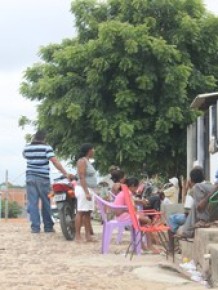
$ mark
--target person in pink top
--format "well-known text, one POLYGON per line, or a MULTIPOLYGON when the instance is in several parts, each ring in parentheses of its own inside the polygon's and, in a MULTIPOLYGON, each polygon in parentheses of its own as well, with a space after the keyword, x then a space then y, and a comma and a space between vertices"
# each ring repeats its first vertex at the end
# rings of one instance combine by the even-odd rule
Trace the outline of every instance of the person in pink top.
MULTIPOLYGON (((125 183, 127 186, 133 198, 135 194, 136 194, 139 183, 138 179, 134 177, 132 177, 126 179, 125 183)), ((120 221, 124 221, 130 219, 130 217, 129 213, 124 210, 118 210, 120 211, 116 211, 116 219, 120 221)), ((126 204, 123 191, 120 191, 116 196, 114 202, 114 204, 119 206, 126 205, 126 204)), ((151 220, 146 216, 140 213, 138 213, 138 217, 141 223, 144 224, 151 223, 151 220)), ((137 200, 134 199, 134 203, 137 203, 137 200)))

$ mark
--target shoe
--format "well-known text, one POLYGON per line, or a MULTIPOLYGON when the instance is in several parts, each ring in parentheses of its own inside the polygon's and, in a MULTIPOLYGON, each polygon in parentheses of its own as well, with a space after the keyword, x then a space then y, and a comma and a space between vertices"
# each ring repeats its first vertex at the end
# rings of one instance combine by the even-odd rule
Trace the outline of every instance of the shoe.
POLYGON ((32 228, 31 233, 40 233, 40 230, 33 230, 32 228))
POLYGON ((44 232, 47 233, 55 233, 56 232, 55 229, 51 228, 53 229, 45 229, 44 232))

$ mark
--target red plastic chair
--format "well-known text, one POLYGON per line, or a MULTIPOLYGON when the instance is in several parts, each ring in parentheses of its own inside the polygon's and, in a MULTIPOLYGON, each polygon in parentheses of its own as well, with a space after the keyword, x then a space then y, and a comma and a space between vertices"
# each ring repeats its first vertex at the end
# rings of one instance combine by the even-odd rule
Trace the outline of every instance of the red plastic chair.
POLYGON ((127 207, 125 206, 119 206, 115 205, 111 202, 106 201, 97 195, 95 195, 96 204, 101 216, 103 223, 102 243, 101 252, 103 254, 105 254, 109 252, 109 247, 113 231, 113 230, 117 229, 118 231, 117 239, 117 243, 120 243, 122 238, 123 232, 127 226, 128 227, 129 227, 131 231, 131 236, 133 240, 133 235, 132 224, 131 220, 123 221, 122 222, 115 219, 109 220, 108 217, 107 213, 108 209, 113 212, 114 212, 119 209, 127 209, 127 207))
MULTIPOLYGON (((167 233, 170 228, 169 227, 162 224, 152 224, 140 225, 135 209, 135 207, 131 196, 130 195, 128 187, 125 185, 121 185, 122 189, 124 192, 125 199, 131 219, 134 231, 134 238, 129 245, 126 252, 126 257, 130 251, 130 248, 132 248, 131 257, 132 259, 134 252, 139 253, 141 252, 141 243, 144 235, 148 233, 157 233, 159 237, 161 245, 163 246, 166 252, 167 256, 169 252, 168 241, 164 234, 166 231, 167 233)), ((154 220, 155 219, 157 223, 161 218, 162 213, 155 210, 144 210, 146 211, 141 211, 147 215, 152 216, 154 220)))

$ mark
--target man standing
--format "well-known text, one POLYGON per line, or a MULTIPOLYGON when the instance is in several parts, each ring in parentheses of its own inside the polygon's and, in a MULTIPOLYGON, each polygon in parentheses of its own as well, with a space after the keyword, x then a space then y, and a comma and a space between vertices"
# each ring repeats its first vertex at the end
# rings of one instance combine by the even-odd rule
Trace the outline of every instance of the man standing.
POLYGON ((52 220, 51 215, 50 201, 48 195, 50 191, 49 162, 50 160, 56 168, 65 176, 70 179, 71 175, 72 174, 68 174, 56 157, 54 153, 53 148, 45 143, 45 132, 39 130, 36 133, 31 143, 25 146, 23 153, 23 157, 27 160, 26 181, 26 185, 28 205, 28 211, 30 215, 31 225, 31 233, 40 233, 40 227, 39 200, 41 200, 41 213, 43 221, 44 227, 44 231, 48 233, 50 232, 54 232, 53 226, 54 224, 52 220))

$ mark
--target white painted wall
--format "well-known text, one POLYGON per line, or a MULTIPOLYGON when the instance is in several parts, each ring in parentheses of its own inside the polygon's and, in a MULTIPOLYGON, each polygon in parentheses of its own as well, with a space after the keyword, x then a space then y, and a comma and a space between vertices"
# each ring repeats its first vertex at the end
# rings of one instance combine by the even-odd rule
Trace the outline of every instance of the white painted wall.
POLYGON ((216 154, 210 154, 210 180, 213 184, 214 183, 215 175, 215 174, 218 169, 218 152, 214 153, 216 154))

